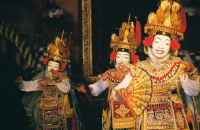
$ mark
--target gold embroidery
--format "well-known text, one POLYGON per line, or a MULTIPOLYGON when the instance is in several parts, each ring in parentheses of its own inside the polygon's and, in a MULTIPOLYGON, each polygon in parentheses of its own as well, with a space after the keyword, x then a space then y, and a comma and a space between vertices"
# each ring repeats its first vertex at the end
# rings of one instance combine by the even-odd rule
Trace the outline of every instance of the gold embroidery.
POLYGON ((129 109, 124 106, 126 105, 122 104, 121 104, 118 109, 117 109, 114 111, 122 117, 125 117, 126 114, 129 113, 129 109))
POLYGON ((184 108, 182 107, 178 108, 174 108, 173 104, 176 103, 176 104, 180 104, 180 106, 184 106, 182 104, 182 99, 181 99, 179 90, 181 86, 179 81, 178 80, 180 75, 184 72, 186 67, 183 63, 182 65, 182 60, 179 58, 171 56, 169 60, 165 63, 163 63, 161 67, 156 70, 155 69, 156 67, 152 65, 150 60, 143 61, 138 63, 137 66, 145 70, 150 74, 152 81, 153 87, 153 91, 152 95, 151 100, 146 108, 144 115, 144 123, 145 123, 143 127, 148 130, 151 129, 166 129, 170 130, 179 129, 185 128, 183 129, 188 129, 186 118, 182 115, 184 115, 184 108), (176 109, 180 109, 178 111, 174 110, 176 109), (154 72, 156 71, 160 70, 159 71, 161 72, 154 72))

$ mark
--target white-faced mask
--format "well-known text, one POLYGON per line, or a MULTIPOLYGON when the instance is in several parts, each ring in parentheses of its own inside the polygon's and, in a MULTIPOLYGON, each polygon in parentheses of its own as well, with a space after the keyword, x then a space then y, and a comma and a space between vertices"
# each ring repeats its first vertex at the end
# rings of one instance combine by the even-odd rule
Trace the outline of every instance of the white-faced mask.
POLYGON ((116 57, 116 67, 120 64, 124 65, 130 63, 130 54, 128 52, 124 52, 118 51, 116 57))
POLYGON ((47 76, 51 77, 52 76, 52 72, 50 71, 55 70, 59 70, 59 68, 60 64, 57 62, 53 61, 49 61, 47 67, 47 73, 46 71, 47 75, 47 76))
POLYGON ((170 48, 171 40, 168 36, 162 35, 156 35, 154 38, 154 40, 152 44, 152 53, 155 58, 161 59, 165 57, 165 56, 169 54, 170 48))

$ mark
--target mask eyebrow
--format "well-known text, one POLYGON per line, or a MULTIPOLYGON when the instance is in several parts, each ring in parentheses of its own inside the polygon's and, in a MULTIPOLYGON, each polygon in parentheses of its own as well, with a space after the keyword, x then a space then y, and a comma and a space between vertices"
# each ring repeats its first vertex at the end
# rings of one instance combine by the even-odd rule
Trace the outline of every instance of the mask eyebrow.
POLYGON ((155 40, 158 40, 156 39, 161 40, 161 38, 159 37, 155 37, 155 40))
POLYGON ((129 54, 125 54, 125 56, 129 56, 129 54))
POLYGON ((166 39, 163 41, 167 41, 170 42, 170 39, 166 39))
POLYGON ((116 54, 121 56, 121 53, 118 53, 116 54))

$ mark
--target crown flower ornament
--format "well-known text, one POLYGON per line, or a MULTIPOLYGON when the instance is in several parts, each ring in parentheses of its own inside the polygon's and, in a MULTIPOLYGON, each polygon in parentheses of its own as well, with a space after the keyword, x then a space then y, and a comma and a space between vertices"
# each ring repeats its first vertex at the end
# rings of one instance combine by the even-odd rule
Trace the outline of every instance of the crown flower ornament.
POLYGON ((156 12, 152 12, 149 14, 147 22, 144 28, 146 34, 153 36, 158 32, 162 32, 163 35, 170 34, 171 39, 183 40, 184 38, 184 33, 186 29, 186 18, 184 10, 182 6, 181 5, 179 0, 160 0, 160 3, 158 8, 156 12))
POLYGON ((117 55, 116 51, 112 51, 110 54, 110 60, 113 61, 116 59, 116 55, 117 55))
POLYGON ((171 49, 175 51, 176 50, 180 49, 181 46, 177 39, 175 39, 171 41, 171 49))
POLYGON ((141 31, 140 22, 139 22, 136 17, 136 25, 135 27, 134 22, 130 21, 130 17, 129 15, 128 22, 123 22, 120 28, 119 29, 118 35, 114 33, 114 34, 111 35, 111 39, 110 48, 114 49, 113 50, 110 54, 110 60, 112 61, 116 59, 116 54, 119 48, 120 49, 124 49, 128 50, 131 55, 131 58, 132 62, 136 62, 139 59, 137 55, 135 55, 135 52, 138 45, 140 44, 141 40, 141 31))
POLYGON ((144 38, 143 43, 145 47, 153 45, 152 44, 154 39, 153 36, 147 36, 149 37, 145 37, 145 40, 144 38))

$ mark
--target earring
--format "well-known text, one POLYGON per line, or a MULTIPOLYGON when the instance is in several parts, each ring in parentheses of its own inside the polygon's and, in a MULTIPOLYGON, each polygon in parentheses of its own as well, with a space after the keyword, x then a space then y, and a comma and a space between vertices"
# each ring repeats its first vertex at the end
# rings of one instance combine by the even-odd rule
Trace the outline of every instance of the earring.
POLYGON ((147 56, 148 54, 148 52, 146 47, 144 47, 144 52, 147 56))
POLYGON ((173 53, 173 55, 177 56, 178 54, 178 50, 175 50, 173 53))

